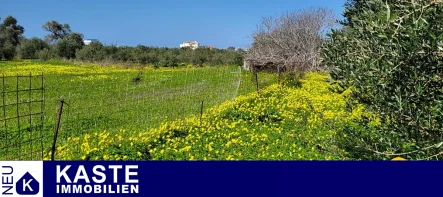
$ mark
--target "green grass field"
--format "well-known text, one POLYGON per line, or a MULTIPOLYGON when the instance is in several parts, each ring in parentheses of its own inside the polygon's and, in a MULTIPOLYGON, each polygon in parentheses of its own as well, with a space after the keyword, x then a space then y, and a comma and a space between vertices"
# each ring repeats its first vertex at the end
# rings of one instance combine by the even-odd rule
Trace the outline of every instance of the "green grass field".
MULTIPOLYGON (((349 90, 339 93, 332 91, 328 73, 314 73, 307 73, 297 86, 276 84, 267 87, 258 94, 254 92, 246 95, 238 96, 234 101, 227 101, 220 105, 208 109, 202 117, 197 116, 165 122, 155 128, 143 131, 123 130, 119 132, 102 131, 86 133, 82 136, 70 138, 58 147, 56 152, 59 159, 66 160, 345 160, 350 158, 347 149, 342 148, 346 143, 348 139, 342 130, 352 127, 357 128, 357 122, 371 115, 364 111, 364 107, 360 104, 351 110, 347 106, 349 90)), ((375 120, 370 124, 374 126, 381 124, 375 120)), ((50 159, 47 154, 44 159, 50 159)))
MULTIPOLYGON (((62 99, 66 102, 63 110, 60 133, 56 144, 64 144, 68 138, 98 131, 106 130, 117 134, 121 129, 130 130, 134 132, 143 131, 157 127, 163 122, 184 118, 194 115, 199 115, 203 101, 204 110, 216 106, 237 96, 246 94, 256 90, 256 86, 250 74, 235 66, 195 68, 133 68, 129 69, 111 66, 104 67, 93 65, 76 65, 72 63, 60 62, 37 62, 25 61, 21 62, 0 62, 0 73, 4 76, 0 82, 2 94, 0 132, 0 159, 26 160, 41 159, 41 150, 50 151, 59 106, 62 99)), ((259 86, 264 87, 276 82, 277 78, 273 74, 260 73, 259 78, 259 86)))

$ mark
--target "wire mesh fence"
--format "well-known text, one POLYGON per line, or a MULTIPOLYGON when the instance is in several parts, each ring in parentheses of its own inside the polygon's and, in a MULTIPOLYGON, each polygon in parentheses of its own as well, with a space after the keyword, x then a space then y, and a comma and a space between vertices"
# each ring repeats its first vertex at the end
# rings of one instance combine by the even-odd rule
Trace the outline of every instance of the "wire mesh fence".
POLYGON ((30 74, 27 76, 20 75, 12 76, 1 76, 1 110, 2 110, 0 130, 0 154, 2 159, 15 160, 33 160, 42 158, 43 154, 43 145, 46 137, 43 132, 44 128, 44 102, 45 100, 44 75, 34 75, 30 74))
MULTIPOLYGON (((199 68, 146 70, 89 74, 77 74, 25 76, 2 76, 2 103, 3 114, 0 138, 0 159, 17 160, 38 160, 48 156, 51 151, 61 100, 65 102, 60 121, 59 133, 57 137, 57 145, 66 144, 68 138, 105 130, 118 132, 123 129, 133 132, 144 131, 158 126, 163 122, 201 114, 202 102, 205 109, 218 105, 226 101, 234 99, 237 95, 256 91, 257 87, 263 87, 277 81, 276 76, 258 77, 256 81, 253 75, 242 72, 241 67, 219 67, 217 68, 199 68), (257 82, 262 83, 257 86, 257 82)), ((68 145, 81 148, 80 143, 68 145)))

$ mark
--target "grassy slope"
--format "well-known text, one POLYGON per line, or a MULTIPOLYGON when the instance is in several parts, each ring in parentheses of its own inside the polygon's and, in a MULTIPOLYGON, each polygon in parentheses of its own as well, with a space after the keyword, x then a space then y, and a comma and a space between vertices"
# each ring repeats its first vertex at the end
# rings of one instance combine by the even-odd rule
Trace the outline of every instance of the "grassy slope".
POLYGON ((195 117, 163 123, 160 127, 143 132, 135 132, 128 130, 121 130, 118 134, 106 131, 92 133, 76 138, 70 138, 66 145, 59 147, 58 153, 61 159, 75 159, 138 160, 279 160, 315 160, 346 159, 345 153, 334 145, 337 132, 362 116, 362 108, 358 107, 351 112, 346 111, 346 96, 348 92, 341 94, 331 93, 329 83, 325 81, 327 75, 310 72, 302 82, 301 88, 282 87, 278 85, 273 85, 267 88, 259 95, 253 93, 239 97, 234 101, 227 102, 206 112, 202 119, 195 117))
MULTIPOLYGON (((0 72, 6 76, 45 74, 45 101, 44 105, 45 117, 42 133, 40 127, 41 123, 40 116, 26 117, 10 120, 0 126, 0 153, 11 159, 37 159, 41 148, 41 137, 45 151, 49 150, 54 128, 59 99, 63 98, 70 105, 65 107, 62 122, 62 129, 58 140, 59 144, 64 144, 68 138, 98 131, 107 130, 113 133, 118 133, 120 129, 127 129, 135 132, 157 127, 163 122, 191 116, 200 113, 201 102, 203 99, 205 108, 213 107, 225 101, 231 100, 237 95, 241 95, 254 91, 255 87, 247 73, 239 74, 239 67, 193 68, 164 69, 155 70, 151 68, 143 69, 125 69, 117 67, 102 67, 91 65, 85 65, 81 66, 63 62, 0 62, 0 72), (133 81, 139 75, 141 76, 139 81, 133 81)), ((41 111, 41 103, 6 107, 7 118, 41 111)), ((42 99, 41 90, 32 92, 20 92, 18 102, 42 99)), ((3 88, 7 91, 16 90, 17 78, 6 78, 3 88)), ((17 93, 10 93, 5 95, 4 100, 6 104, 17 102, 17 93)), ((275 78, 269 75, 260 76, 263 86, 275 82, 275 78)), ((19 89, 29 89, 29 79, 19 78, 19 89)), ((31 88, 38 88, 41 84, 41 78, 33 76, 31 88)))

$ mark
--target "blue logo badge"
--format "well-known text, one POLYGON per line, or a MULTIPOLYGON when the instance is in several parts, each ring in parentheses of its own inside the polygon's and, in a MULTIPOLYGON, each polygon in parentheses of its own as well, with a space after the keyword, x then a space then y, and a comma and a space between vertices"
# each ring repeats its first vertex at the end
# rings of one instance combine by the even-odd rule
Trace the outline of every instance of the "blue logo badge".
POLYGON ((17 194, 22 195, 35 195, 39 193, 39 187, 40 189, 39 182, 28 172, 26 172, 16 183, 16 190, 17 194))

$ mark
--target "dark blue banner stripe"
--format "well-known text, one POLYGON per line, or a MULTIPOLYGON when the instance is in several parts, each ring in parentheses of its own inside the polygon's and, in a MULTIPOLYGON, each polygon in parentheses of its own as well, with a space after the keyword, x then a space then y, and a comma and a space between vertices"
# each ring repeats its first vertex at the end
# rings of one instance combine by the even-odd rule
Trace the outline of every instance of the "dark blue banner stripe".
MULTIPOLYGON (((443 163, 439 162, 243 162, 227 162, 223 161, 211 162, 171 162, 167 161, 149 162, 96 162, 64 161, 62 162, 44 162, 44 196, 163 196, 308 196, 317 195, 364 196, 368 195, 387 196, 412 195, 425 196, 433 194, 440 194, 439 189, 442 185, 440 179, 443 174, 443 163), (71 165, 70 169, 66 173, 70 180, 74 180, 80 165, 84 166, 90 180, 94 177, 93 170, 94 166, 101 165, 105 167, 106 182, 100 185, 109 185, 114 188, 118 185, 125 185, 125 175, 124 170, 125 166, 137 166, 139 193, 135 194, 72 194, 56 194, 57 164, 62 168, 71 165), (124 169, 118 170, 118 184, 113 184, 113 171, 107 167, 120 164, 124 169)), ((78 185, 83 186, 87 184, 80 178, 78 185)))

